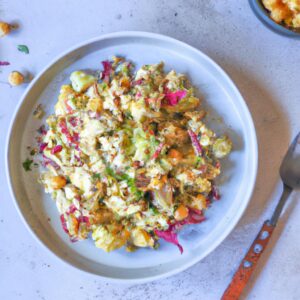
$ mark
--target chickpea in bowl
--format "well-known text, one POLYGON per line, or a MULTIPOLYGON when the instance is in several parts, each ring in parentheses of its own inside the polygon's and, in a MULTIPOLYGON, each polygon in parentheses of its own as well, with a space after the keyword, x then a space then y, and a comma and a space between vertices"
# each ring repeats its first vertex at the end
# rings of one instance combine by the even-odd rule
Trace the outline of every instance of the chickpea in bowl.
POLYGON ((281 35, 293 38, 300 38, 300 0, 249 0, 249 4, 257 18, 268 28, 273 31, 281 35))
POLYGON ((300 31, 300 0, 262 0, 262 2, 265 8, 269 11, 270 15, 270 16, 275 22, 283 25, 293 29, 299 29, 300 31))

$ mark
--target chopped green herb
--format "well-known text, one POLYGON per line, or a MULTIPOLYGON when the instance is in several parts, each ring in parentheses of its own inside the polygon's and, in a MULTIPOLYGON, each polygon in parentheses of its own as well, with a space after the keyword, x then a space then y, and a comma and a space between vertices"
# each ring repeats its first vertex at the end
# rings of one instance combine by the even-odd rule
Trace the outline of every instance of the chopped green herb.
POLYGON ((153 213, 155 215, 157 215, 159 212, 157 208, 158 207, 156 207, 152 205, 151 204, 150 209, 153 213))
POLYGON ((115 177, 115 173, 114 172, 111 168, 107 167, 106 166, 106 171, 107 175, 112 176, 110 177, 115 177))
POLYGON ((98 83, 98 88, 99 88, 103 91, 104 90, 108 87, 107 84, 108 83, 103 82, 99 84, 98 83))
POLYGON ((70 177, 68 176, 66 176, 66 180, 68 184, 71 183, 70 177))
POLYGON ((29 48, 25 45, 18 45, 17 48, 19 51, 25 53, 25 54, 29 54, 29 48))
POLYGON ((30 155, 33 156, 36 154, 36 149, 32 149, 30 152, 30 155))
POLYGON ((100 173, 96 173, 92 175, 92 179, 95 180, 100 180, 101 178, 101 177, 100 173))
POLYGON ((153 247, 153 249, 157 250, 158 249, 160 245, 159 242, 156 242, 153 247))
POLYGON ((131 112, 127 111, 124 113, 126 118, 129 119, 133 120, 131 119, 133 119, 131 112))
POLYGON ((200 166, 204 164, 205 163, 203 157, 201 157, 197 156, 196 159, 196 166, 200 166))
POLYGON ((121 72, 126 75, 129 75, 129 69, 127 65, 125 64, 123 64, 121 68, 121 72))
POLYGON ((130 189, 131 193, 135 194, 138 199, 138 200, 142 198, 144 193, 137 188, 135 183, 135 179, 126 174, 116 174, 111 168, 107 167, 106 170, 107 175, 113 177, 119 181, 126 181, 128 186, 130 189))
POLYGON ((27 158, 23 163, 24 164, 22 164, 25 171, 28 172, 26 171, 31 171, 31 166, 33 162, 34 161, 27 158))

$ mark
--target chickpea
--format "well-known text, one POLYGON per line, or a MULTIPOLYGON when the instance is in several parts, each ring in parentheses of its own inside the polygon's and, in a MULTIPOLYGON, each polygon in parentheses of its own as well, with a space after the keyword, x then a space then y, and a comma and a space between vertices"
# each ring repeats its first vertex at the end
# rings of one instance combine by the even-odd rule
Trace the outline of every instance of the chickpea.
POLYGON ((103 103, 102 99, 98 98, 91 98, 87 104, 87 109, 92 111, 94 112, 101 113, 101 112, 103 109, 103 103))
POLYGON ((150 235, 145 230, 136 228, 131 231, 131 236, 132 242, 135 246, 140 247, 154 246, 153 245, 153 240, 152 240, 150 235))
POLYGON ((24 75, 17 71, 14 71, 10 73, 8 77, 8 81, 10 85, 15 86, 21 85, 24 81, 24 75))
POLYGON ((182 204, 176 209, 174 216, 177 221, 180 221, 184 219, 188 216, 189 211, 187 207, 182 204))
POLYGON ((63 188, 66 184, 67 182, 65 177, 61 176, 55 176, 51 179, 50 186, 52 189, 57 190, 63 188))
POLYGON ((126 77, 125 77, 121 79, 121 87, 125 88, 127 90, 129 89, 131 84, 130 85, 130 80, 126 77))
POLYGON ((202 210, 207 208, 207 199, 204 195, 200 194, 198 194, 197 197, 194 198, 190 206, 191 206, 191 208, 199 210, 202 210))
POLYGON ((177 165, 182 160, 183 156, 180 152, 175 149, 170 149, 169 153, 168 154, 168 158, 170 158, 170 161, 172 165, 177 165))
POLYGON ((9 34, 11 30, 11 25, 7 23, 3 22, 0 22, 0 37, 3 37, 9 34))
POLYGON ((98 209, 93 215, 91 220, 92 224, 106 224, 111 222, 114 218, 114 213, 111 211, 107 209, 98 209))
POLYGON ((99 192, 99 196, 101 197, 105 197, 104 196, 106 193, 106 184, 102 182, 98 181, 96 184, 96 188, 97 188, 99 192))

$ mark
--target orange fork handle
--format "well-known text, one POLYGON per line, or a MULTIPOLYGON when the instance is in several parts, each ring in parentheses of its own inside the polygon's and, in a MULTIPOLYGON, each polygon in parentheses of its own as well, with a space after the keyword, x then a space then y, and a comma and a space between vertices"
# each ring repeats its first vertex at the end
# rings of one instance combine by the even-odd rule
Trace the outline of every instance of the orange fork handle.
POLYGON ((240 297, 249 280, 251 275, 256 267, 258 261, 266 247, 269 241, 275 226, 270 224, 270 220, 266 220, 261 229, 248 251, 246 255, 242 261, 231 282, 225 291, 221 299, 222 300, 238 300, 240 297))

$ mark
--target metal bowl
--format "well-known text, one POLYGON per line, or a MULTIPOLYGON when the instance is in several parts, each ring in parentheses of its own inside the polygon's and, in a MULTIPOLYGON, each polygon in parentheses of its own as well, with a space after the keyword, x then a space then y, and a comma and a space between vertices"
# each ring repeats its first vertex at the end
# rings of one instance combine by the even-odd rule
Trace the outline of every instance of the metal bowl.
POLYGON ((261 0, 249 0, 249 3, 251 8, 258 19, 268 28, 274 32, 278 34, 292 38, 300 39, 300 31, 298 32, 283 25, 279 24, 272 20, 267 9, 262 4, 261 0))

